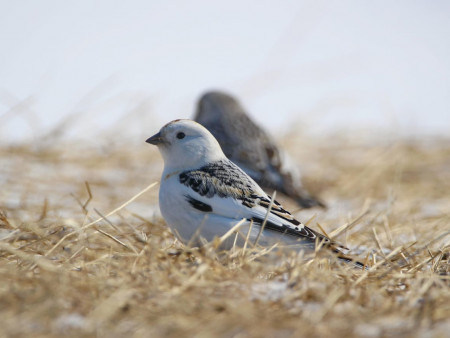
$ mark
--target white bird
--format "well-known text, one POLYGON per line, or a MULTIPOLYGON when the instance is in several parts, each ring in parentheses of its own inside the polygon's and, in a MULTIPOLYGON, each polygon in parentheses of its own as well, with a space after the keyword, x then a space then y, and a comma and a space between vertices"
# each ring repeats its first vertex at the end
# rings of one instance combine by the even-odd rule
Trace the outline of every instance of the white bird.
POLYGON ((208 129, 218 141, 227 157, 235 163, 249 175, 263 188, 271 192, 275 190, 282 193, 295 200, 301 207, 308 208, 316 206, 325 207, 325 204, 316 197, 312 196, 302 184, 300 172, 298 168, 287 154, 280 149, 269 135, 249 117, 242 105, 233 97, 223 92, 213 91, 204 94, 199 100, 194 120, 208 129))
MULTIPOLYGON (((191 120, 175 120, 163 126, 159 132, 145 141, 157 146, 164 160, 164 165, 159 194, 159 202, 162 215, 171 229, 184 243, 201 244, 203 239, 209 242, 225 234, 239 223, 243 226, 239 228, 241 235, 235 242, 242 247, 248 237, 248 243, 266 245, 270 245, 278 242, 285 246, 298 246, 306 252, 312 252, 318 243, 338 254, 338 258, 348 261, 355 261, 343 255, 338 244, 309 228, 297 220, 276 201, 266 194, 255 181, 224 155, 218 142, 206 128, 191 120)), ((222 248, 227 249, 232 247, 235 239, 231 237, 222 243, 222 248)), ((359 267, 363 264, 355 262, 359 267)))

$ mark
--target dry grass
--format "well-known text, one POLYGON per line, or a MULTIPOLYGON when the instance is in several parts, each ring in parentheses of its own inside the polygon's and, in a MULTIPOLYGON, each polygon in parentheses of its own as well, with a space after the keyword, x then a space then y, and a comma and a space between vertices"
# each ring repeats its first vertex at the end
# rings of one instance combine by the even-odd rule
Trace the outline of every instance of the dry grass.
MULTIPOLYGON (((159 155, 147 145, 136 147, 84 148, 68 143, 58 147, 41 149, 35 146, 0 147, 2 162, 0 169, 0 311, 2 336, 141 336, 254 337, 345 336, 446 336, 450 330, 450 276, 449 272, 450 190, 450 142, 443 140, 366 142, 357 138, 334 137, 330 139, 295 139, 285 143, 305 169, 308 186, 320 193, 331 206, 328 210, 300 211, 297 216, 315 228, 319 225, 329 234, 339 234, 338 239, 375 266, 368 273, 319 257, 307 262, 293 252, 235 251, 221 256, 213 250, 186 249, 176 242, 157 212, 157 186, 150 188, 127 205, 115 210, 158 179, 162 166, 159 155)), ((279 196, 291 209, 296 208, 279 196)))

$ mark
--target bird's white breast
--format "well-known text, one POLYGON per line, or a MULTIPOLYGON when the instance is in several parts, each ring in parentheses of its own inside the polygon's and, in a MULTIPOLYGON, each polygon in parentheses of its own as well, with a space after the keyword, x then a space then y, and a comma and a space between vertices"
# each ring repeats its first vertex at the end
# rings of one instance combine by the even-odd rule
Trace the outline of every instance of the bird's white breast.
MULTIPOLYGON (((163 173, 159 195, 159 200, 161 212, 164 218, 171 229, 184 243, 200 244, 198 240, 200 236, 208 241, 212 241, 215 237, 219 237, 224 234, 243 218, 241 217, 236 218, 236 212, 231 212, 230 215, 218 215, 213 212, 203 212, 194 208, 187 200, 186 196, 188 195, 211 206, 213 210, 218 207, 217 202, 221 205, 231 203, 225 199, 217 197, 213 198, 202 197, 192 190, 179 182, 179 172, 175 173, 163 173)), ((246 233, 248 226, 243 226, 242 231, 246 233)), ((256 226, 253 232, 257 233, 256 226)))

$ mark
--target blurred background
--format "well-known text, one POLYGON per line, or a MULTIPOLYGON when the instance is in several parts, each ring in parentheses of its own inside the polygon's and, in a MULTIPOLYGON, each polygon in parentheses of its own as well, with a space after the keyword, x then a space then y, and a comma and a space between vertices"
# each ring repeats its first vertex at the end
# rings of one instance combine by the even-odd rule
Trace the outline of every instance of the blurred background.
POLYGON ((198 97, 207 90, 220 89, 236 95, 255 119, 275 136, 288 132, 329 133, 359 129, 376 133, 383 130, 404 136, 446 135, 450 129, 450 2, 444 1, 238 1, 215 2, 209 1, 52 1, 0 1, 0 142, 9 143, 36 141, 46 137, 75 138, 98 143, 105 134, 139 143, 171 119, 192 117, 198 97))

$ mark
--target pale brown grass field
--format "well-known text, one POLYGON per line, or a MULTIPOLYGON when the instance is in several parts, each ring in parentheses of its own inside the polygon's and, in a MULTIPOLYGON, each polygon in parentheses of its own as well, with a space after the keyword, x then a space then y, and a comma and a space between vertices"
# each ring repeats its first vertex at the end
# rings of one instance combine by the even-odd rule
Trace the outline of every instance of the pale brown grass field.
POLYGON ((148 187, 159 180, 163 162, 155 149, 148 145, 116 145, 95 148, 67 141, 54 146, 25 145, 0 147, 0 302, 0 336, 60 336, 237 337, 383 337, 387 336, 448 337, 450 330, 450 234, 450 141, 445 139, 368 141, 363 138, 343 135, 311 138, 301 137, 284 139, 282 143, 303 167, 307 185, 329 203, 329 209, 300 211, 282 195, 279 200, 315 229, 322 227, 330 236, 338 234, 335 230, 344 225, 336 239, 349 247, 353 253, 373 267, 368 271, 361 271, 321 255, 307 262, 295 252, 253 250, 236 250, 220 255, 213 249, 186 248, 176 241, 159 215, 157 197, 159 186, 148 187))

